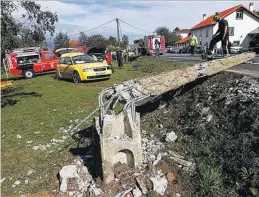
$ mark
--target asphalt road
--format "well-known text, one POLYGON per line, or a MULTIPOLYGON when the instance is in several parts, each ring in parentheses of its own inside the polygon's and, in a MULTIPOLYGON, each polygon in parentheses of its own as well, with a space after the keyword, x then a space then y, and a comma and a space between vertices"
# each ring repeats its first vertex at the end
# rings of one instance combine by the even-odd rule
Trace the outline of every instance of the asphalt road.
MULTIPOLYGON (((227 70, 227 71, 232 72, 248 75, 259 78, 259 54, 257 54, 255 59, 253 60, 253 64, 249 64, 243 63, 245 64, 238 65, 232 68, 227 70)), ((203 61, 201 58, 201 54, 197 54, 193 57, 190 57, 190 54, 178 54, 166 53, 162 55, 161 54, 160 59, 169 60, 174 62, 191 63, 193 64, 198 63, 203 61)))

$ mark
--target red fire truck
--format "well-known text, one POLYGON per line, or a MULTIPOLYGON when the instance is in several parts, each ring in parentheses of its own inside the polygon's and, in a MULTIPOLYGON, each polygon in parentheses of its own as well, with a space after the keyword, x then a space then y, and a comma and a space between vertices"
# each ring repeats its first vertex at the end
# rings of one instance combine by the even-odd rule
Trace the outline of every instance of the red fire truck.
POLYGON ((57 65, 59 61, 59 58, 52 52, 54 51, 44 51, 37 47, 30 47, 28 48, 21 48, 15 49, 12 51, 8 53, 6 53, 6 59, 7 67, 11 74, 16 75, 22 75, 26 78, 31 78, 35 77, 36 73, 40 73, 46 71, 56 70, 57 65))
POLYGON ((146 49, 147 55, 151 55, 155 54, 155 44, 156 40, 159 41, 160 45, 160 54, 162 54, 166 52, 165 44, 165 40, 164 36, 156 35, 151 35, 147 36, 144 36, 144 48, 146 49))

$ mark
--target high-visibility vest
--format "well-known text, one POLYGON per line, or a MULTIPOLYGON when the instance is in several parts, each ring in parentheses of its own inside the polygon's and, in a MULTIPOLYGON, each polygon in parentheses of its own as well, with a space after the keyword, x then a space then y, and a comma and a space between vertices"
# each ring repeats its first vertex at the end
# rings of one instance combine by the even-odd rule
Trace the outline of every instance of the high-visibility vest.
POLYGON ((190 45, 193 46, 197 45, 197 38, 194 34, 194 36, 191 36, 190 39, 190 45))

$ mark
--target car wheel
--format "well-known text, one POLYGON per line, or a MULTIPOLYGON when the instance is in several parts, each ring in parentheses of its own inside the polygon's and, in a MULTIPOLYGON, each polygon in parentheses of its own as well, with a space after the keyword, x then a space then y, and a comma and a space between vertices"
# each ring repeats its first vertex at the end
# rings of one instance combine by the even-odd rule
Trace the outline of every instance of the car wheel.
POLYGON ((55 73, 55 78, 56 80, 60 80, 60 76, 57 70, 55 73))
POLYGON ((27 69, 29 70, 24 70, 23 73, 24 78, 29 79, 30 78, 34 78, 35 76, 35 71, 32 69, 27 69))
POLYGON ((72 79, 73 77, 73 81, 75 84, 80 83, 81 83, 81 79, 79 73, 76 71, 74 71, 73 74, 72 79))

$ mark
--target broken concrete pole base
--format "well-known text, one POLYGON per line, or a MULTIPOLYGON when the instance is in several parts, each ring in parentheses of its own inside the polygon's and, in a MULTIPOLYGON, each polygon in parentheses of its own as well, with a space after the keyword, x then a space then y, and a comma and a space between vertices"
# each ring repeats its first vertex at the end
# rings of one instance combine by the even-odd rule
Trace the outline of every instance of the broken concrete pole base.
POLYGON ((135 168, 141 166, 142 162, 141 134, 140 131, 140 116, 138 112, 133 115, 131 110, 126 110, 117 115, 110 115, 106 114, 104 118, 103 123, 102 131, 98 132, 100 136, 102 161, 103 179, 104 183, 108 184, 114 181, 114 167, 116 163, 125 163, 130 167, 135 168), (134 115, 136 120, 133 120, 134 115))

